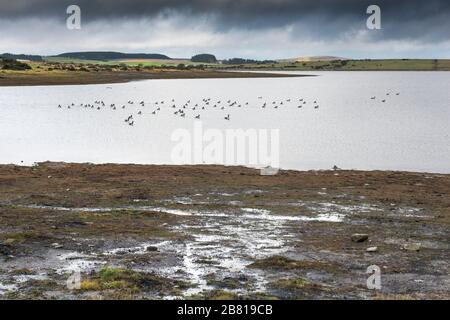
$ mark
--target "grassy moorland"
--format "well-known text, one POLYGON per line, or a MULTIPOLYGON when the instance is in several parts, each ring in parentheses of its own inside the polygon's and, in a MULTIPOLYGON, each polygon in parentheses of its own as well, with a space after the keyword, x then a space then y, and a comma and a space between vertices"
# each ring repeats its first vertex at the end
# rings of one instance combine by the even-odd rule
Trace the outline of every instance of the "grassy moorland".
POLYGON ((450 59, 441 59, 437 60, 433 59, 384 59, 382 60, 343 60, 321 61, 281 61, 277 63, 261 64, 222 65, 221 69, 261 70, 310 71, 450 71, 450 59))
POLYGON ((154 79, 180 79, 203 78, 245 78, 268 77, 285 77, 294 75, 286 75, 266 73, 253 73, 251 71, 369 71, 450 71, 450 60, 415 59, 367 60, 286 61, 240 64, 213 63, 209 64, 195 63, 185 59, 138 59, 116 60, 86 60, 58 57, 47 57, 43 62, 27 62, 26 64, 19 62, 15 65, 8 62, 6 66, 4 61, 0 60, 0 86, 37 85, 97 84, 126 82, 135 80, 154 79), (249 71, 248 73, 242 72, 236 73, 223 71, 239 71, 249 71))
POLYGON ((243 64, 201 63, 193 62, 187 59, 138 59, 116 60, 85 60, 57 57, 48 57, 44 59, 49 62, 84 64, 122 65, 143 67, 148 66, 159 67, 184 65, 185 66, 200 66, 213 69, 246 69, 251 70, 255 69, 260 70, 291 70, 308 71, 313 70, 340 71, 387 71, 391 70, 396 71, 450 71, 450 59, 385 59, 345 60, 313 60, 309 61, 297 60, 281 60, 277 62, 263 62, 243 64))
POLYGON ((118 83, 136 80, 155 79, 184 79, 207 78, 246 78, 269 77, 288 77, 294 75, 285 75, 265 73, 239 72, 240 73, 227 72, 206 67, 202 65, 188 65, 180 64, 176 66, 158 66, 129 63, 112 64, 91 62, 87 63, 34 62, 28 62, 30 68, 22 69, 8 66, 4 69, 0 64, 0 86, 43 85, 65 85, 88 84, 118 83))

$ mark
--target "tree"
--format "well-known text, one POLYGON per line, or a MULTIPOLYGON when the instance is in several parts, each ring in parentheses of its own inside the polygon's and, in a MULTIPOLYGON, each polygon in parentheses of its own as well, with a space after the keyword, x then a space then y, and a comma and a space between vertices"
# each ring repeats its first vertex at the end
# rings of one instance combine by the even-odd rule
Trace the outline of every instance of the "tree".
POLYGON ((217 60, 215 56, 211 54, 197 54, 199 55, 194 55, 191 59, 192 62, 209 63, 217 63, 217 60))

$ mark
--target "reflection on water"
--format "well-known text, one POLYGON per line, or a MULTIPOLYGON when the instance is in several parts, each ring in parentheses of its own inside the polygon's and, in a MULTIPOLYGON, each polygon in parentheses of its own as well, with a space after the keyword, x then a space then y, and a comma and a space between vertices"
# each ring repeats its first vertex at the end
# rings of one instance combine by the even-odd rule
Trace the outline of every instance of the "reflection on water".
POLYGON ((171 141, 171 134, 178 128, 193 130, 196 115, 200 115, 204 129, 280 129, 280 164, 282 168, 297 169, 329 169, 335 165, 347 169, 385 169, 449 173, 450 147, 450 92, 448 88, 450 72, 315 72, 321 76, 301 78, 152 80, 122 84, 104 85, 0 88, 0 163, 29 164, 46 160, 74 162, 163 164, 171 163, 171 152, 175 142, 171 141), (84 108, 79 104, 94 104, 95 101, 104 101, 106 107, 84 108), (190 100, 189 108, 185 108, 185 117, 173 112, 183 107, 190 100), (124 122, 131 114, 134 120, 133 127, 124 122), (230 101, 222 111, 221 106, 213 107, 219 100, 223 105, 230 101), (209 105, 203 110, 204 100, 209 98, 209 105), (138 104, 143 99, 145 106, 138 104), (74 107, 66 108, 74 102, 74 107), (191 109, 198 103, 196 110, 191 109), (302 99, 302 108, 298 108, 302 99), (115 103, 115 109, 109 106, 115 103), (131 99, 135 104, 128 104, 131 99), (230 120, 225 119, 229 113, 230 120))

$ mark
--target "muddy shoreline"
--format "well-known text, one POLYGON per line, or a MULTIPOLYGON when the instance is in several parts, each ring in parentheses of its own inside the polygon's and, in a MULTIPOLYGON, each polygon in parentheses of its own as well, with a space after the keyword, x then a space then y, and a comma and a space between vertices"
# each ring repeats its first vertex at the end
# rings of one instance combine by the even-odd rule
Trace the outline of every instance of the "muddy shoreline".
POLYGON ((184 71, 162 70, 156 71, 133 71, 121 72, 117 71, 111 72, 104 71, 98 72, 81 72, 77 71, 65 72, 31 73, 24 72, 4 73, 0 73, 0 87, 13 86, 34 86, 67 85, 104 84, 121 83, 140 80, 161 79, 212 79, 216 78, 220 79, 233 78, 255 78, 292 77, 311 76, 309 75, 299 75, 279 74, 267 72, 262 73, 250 72, 237 72, 208 70, 204 71, 184 71))
POLYGON ((383 171, 281 171, 277 176, 261 176, 258 170, 243 167, 197 166, 92 165, 87 164, 43 163, 30 167, 0 165, 0 299, 312 299, 450 299, 450 175, 383 171), (381 290, 371 290, 366 287, 366 268, 371 265, 379 266, 381 273, 381 290), (66 280, 77 271, 81 272, 79 286, 68 289, 66 280), (355 238, 355 234, 365 234, 369 239, 355 238))

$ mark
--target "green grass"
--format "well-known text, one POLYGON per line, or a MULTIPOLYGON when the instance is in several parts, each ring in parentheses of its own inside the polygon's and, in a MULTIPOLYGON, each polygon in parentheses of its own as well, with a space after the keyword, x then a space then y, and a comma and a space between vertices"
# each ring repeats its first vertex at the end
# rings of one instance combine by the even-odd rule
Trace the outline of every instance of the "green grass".
POLYGON ((45 57, 44 60, 45 61, 49 62, 62 63, 84 64, 110 64, 110 62, 109 61, 91 60, 76 59, 61 57, 45 57))
MULTIPOLYGON (((203 64, 201 63, 196 63, 186 59, 163 59, 159 60, 155 59, 154 60, 136 59, 135 61, 121 60, 103 60, 105 61, 97 60, 91 60, 77 59, 61 57, 45 57, 44 61, 51 62, 62 63, 85 64, 111 65, 117 65, 124 64, 128 66, 152 66, 157 67, 164 66, 176 66, 180 64, 189 65, 198 65, 203 64)), ((212 64, 207 64, 203 63, 205 65, 210 65, 212 64)))
POLYGON ((427 71, 439 70, 450 71, 450 60, 416 59, 378 59, 376 60, 371 60, 321 61, 302 61, 282 62, 275 64, 252 64, 240 66, 226 65, 222 66, 225 68, 236 68, 265 70, 269 69, 276 70, 309 70, 318 71, 323 70, 344 71, 385 70, 404 71, 408 70, 427 71))

